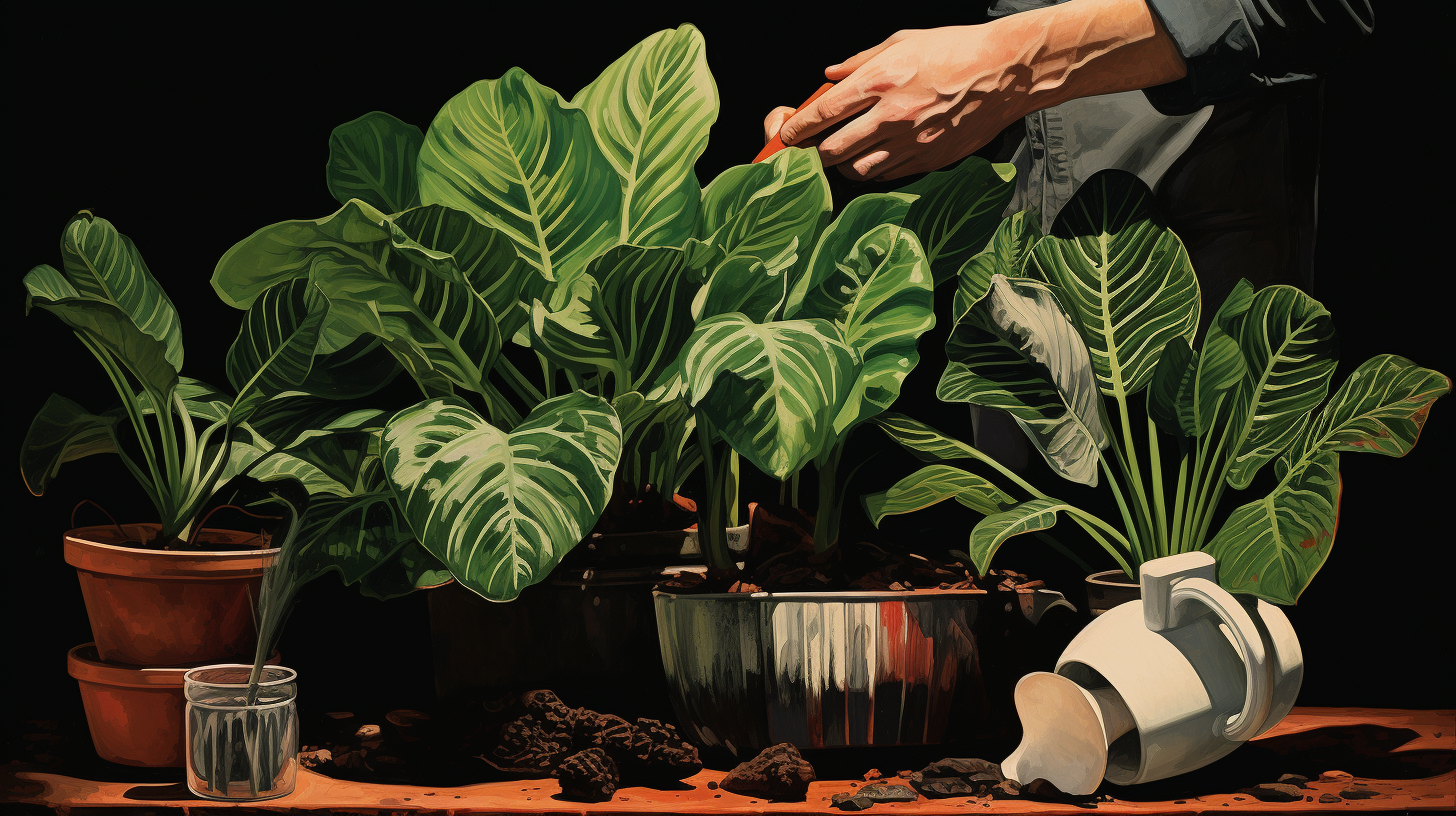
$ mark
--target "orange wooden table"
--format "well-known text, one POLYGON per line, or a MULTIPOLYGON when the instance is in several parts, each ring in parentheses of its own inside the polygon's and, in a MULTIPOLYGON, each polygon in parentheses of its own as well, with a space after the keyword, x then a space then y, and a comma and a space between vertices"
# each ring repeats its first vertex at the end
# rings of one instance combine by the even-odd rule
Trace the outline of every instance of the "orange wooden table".
MULTIPOLYGON (((1297 708, 1277 727, 1211 768, 1175 779, 1132 788, 1106 787, 1115 800, 1096 804, 1095 811, 1112 813, 1289 812, 1456 810, 1456 712, 1336 708, 1297 708), (1307 770, 1317 764, 1326 779, 1311 782, 1304 801, 1284 803, 1262 802, 1230 790, 1274 780, 1293 766, 1307 770), (1371 798, 1321 803, 1321 795, 1335 795, 1354 784, 1375 792, 1371 798)), ((829 802, 832 794, 852 790, 850 780, 813 782, 804 802, 772 803, 707 788, 708 782, 722 780, 723 772, 706 770, 687 780, 680 791, 625 787, 610 802, 586 804, 555 799, 559 789, 553 779, 435 788, 346 782, 303 770, 295 793, 277 800, 239 805, 201 800, 190 795, 182 784, 97 782, 10 765, 0 768, 0 788, 6 801, 53 808, 62 813, 99 812, 119 807, 147 813, 217 813, 228 809, 271 813, 309 811, 340 813, 695 813, 841 813, 829 802)), ((874 805, 870 813, 929 814, 1084 812, 1093 808, 1015 800, 922 798, 914 803, 874 805)))

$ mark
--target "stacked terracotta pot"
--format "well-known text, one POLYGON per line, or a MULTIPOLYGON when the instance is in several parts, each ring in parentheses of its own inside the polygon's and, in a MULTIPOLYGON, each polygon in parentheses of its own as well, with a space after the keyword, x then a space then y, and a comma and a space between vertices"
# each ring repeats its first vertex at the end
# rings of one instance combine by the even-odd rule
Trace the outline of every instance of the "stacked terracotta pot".
POLYGON ((177 767, 184 765, 184 719, 183 674, 190 668, 210 664, 252 661, 256 640, 252 611, 264 572, 279 550, 259 548, 256 534, 203 530, 196 539, 204 549, 143 549, 135 545, 157 535, 157 524, 79 528, 64 536, 64 559, 76 568, 94 640, 69 650, 68 671, 79 683, 88 723, 96 750, 105 760, 134 766, 177 767))

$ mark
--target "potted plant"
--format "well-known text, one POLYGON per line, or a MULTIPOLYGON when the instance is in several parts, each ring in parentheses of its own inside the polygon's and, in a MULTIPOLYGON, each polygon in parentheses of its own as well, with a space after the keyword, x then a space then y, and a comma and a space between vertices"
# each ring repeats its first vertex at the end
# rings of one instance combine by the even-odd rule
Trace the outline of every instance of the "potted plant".
POLYGON ((1333 318, 1315 299, 1289 286, 1273 286, 1257 291, 1243 281, 1220 306, 1200 343, 1196 338, 1201 305, 1197 278, 1179 239, 1162 223, 1146 185, 1130 174, 1107 170, 1088 180, 1058 218, 1050 235, 1040 236, 1034 219, 1018 214, 1004 220, 987 248, 960 271, 955 327, 947 344, 948 364, 938 386, 940 398, 1009 412, 1056 474, 1082 485, 1106 484, 1118 508, 1120 525, 1049 495, 980 452, 907 417, 887 414, 877 420, 884 430, 930 465, 864 501, 873 518, 913 511, 952 497, 986 514, 971 533, 967 551, 979 569, 985 569, 1002 544, 1014 536, 1048 530, 1065 514, 1109 554, 1131 580, 1142 562, 1162 556, 1202 549, 1217 560, 1219 582, 1232 593, 1292 605, 1330 554, 1338 524, 1342 485, 1338 469, 1339 453, 1361 451, 1403 457, 1415 444, 1435 400, 1450 391, 1450 378, 1394 355, 1379 355, 1363 363, 1331 396, 1330 384, 1337 361, 1333 318), (1272 462, 1272 485, 1262 497, 1239 506, 1215 525, 1225 488, 1244 489, 1272 462), (966 458, 989 468, 999 480, 942 463, 966 458))

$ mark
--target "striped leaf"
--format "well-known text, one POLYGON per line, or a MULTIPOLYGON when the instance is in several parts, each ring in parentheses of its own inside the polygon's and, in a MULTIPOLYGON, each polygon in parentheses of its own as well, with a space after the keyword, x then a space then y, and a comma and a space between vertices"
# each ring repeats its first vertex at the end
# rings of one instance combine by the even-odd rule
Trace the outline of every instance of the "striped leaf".
POLYGON ((118 362, 139 381, 144 388, 162 396, 169 395, 177 385, 179 379, 177 369, 167 357, 167 346, 160 340, 142 331, 130 316, 115 304, 85 297, 67 298, 55 301, 42 299, 35 290, 31 290, 32 303, 54 315, 88 342, 118 362))
POLYGON ((848 398, 842 403, 834 419, 834 433, 839 437, 862 421, 887 409, 898 398, 903 381, 919 361, 917 345, 920 336, 934 326, 932 277, 916 235, 891 223, 872 228, 838 256, 833 271, 805 296, 797 315, 801 318, 827 320, 834 324, 863 363, 848 398))
MULTIPOLYGON (((761 163, 732 167, 713 180, 703 191, 695 234, 699 239, 720 251, 719 265, 741 263, 746 258, 754 258, 773 268, 783 268, 786 264, 773 262, 797 246, 799 255, 805 255, 815 244, 819 232, 832 208, 830 191, 816 149, 788 148, 761 163)), ((800 258, 794 263, 805 264, 808 259, 800 258)))
POLYGON ((568 281, 592 257, 619 241, 622 190, 615 171, 597 144, 586 112, 567 105, 556 92, 544 87, 519 68, 513 68, 498 80, 478 81, 446 103, 431 125, 419 155, 418 172, 421 201, 462 210, 505 232, 546 280, 568 281))
POLYGON ((20 457, 21 474, 30 492, 37 496, 43 495, 50 482, 57 474, 64 463, 96 454, 121 452, 115 429, 124 416, 118 410, 101 415, 91 414, 75 402, 52 393, 32 420, 22 445, 20 457))
POLYGON ((1291 286, 1271 286, 1257 292, 1242 319, 1237 340, 1247 368, 1228 414, 1231 457, 1227 478, 1230 485, 1239 489, 1246 488, 1262 465, 1278 456, 1307 425, 1311 412, 1324 401, 1337 363, 1336 338, 1331 316, 1317 301, 1291 286))
POLYGON ((1183 337, 1177 337, 1164 346, 1147 391, 1147 412, 1160 429, 1173 436, 1195 436, 1196 378, 1199 356, 1183 337))
POLYGON ((635 490, 650 486, 656 487, 660 495, 670 495, 688 475, 695 427, 690 408, 675 389, 665 389, 647 396, 638 392, 629 392, 614 399, 612 405, 621 422, 623 430, 623 451, 617 474, 621 483, 635 490))
POLYGON ((1204 550, 1218 560, 1219 583, 1230 591, 1250 594, 1278 604, 1294 604, 1331 552, 1337 528, 1342 483, 1338 471, 1338 454, 1329 450, 1316 453, 1286 474, 1274 491, 1264 498, 1236 508, 1204 550))
POLYGON ((71 219, 64 230, 61 248, 65 275, 81 297, 113 305, 143 333, 163 343, 167 361, 176 372, 183 366, 183 343, 179 318, 172 303, 151 273, 131 240, 117 231, 109 221, 83 213, 71 219))
POLYGON ((446 565, 434 556, 416 541, 410 540, 381 564, 364 575, 359 582, 359 592, 367 597, 383 600, 404 596, 419 589, 429 589, 449 583, 453 578, 446 565))
POLYGON ((676 29, 657 32, 636 45, 575 96, 571 104, 585 110, 603 153, 621 178, 621 197, 618 242, 638 245, 679 247, 692 235, 701 191, 693 167, 706 147, 710 128, 718 115, 718 94, 706 61, 704 40, 698 29, 686 24, 676 29))
POLYGON ((1056 524, 1058 511, 1073 509, 1066 503, 1054 498, 1041 498, 1027 501, 995 514, 986 516, 973 528, 968 547, 968 552, 978 573, 985 574, 993 557, 1001 545, 1013 536, 1047 530, 1056 524))
POLYGON ((874 228, 884 224, 902 224, 916 196, 902 193, 875 194, 860 195, 851 200, 823 232, 813 250, 804 273, 790 283, 783 314, 786 319, 796 318, 805 298, 838 273, 843 259, 852 254, 857 242, 874 228))
POLYGON ((270 288, 248 308, 238 336, 227 353, 225 369, 229 381, 238 395, 237 405, 233 412, 235 421, 240 421, 265 399, 284 391, 303 388, 310 376, 320 342, 321 328, 328 313, 328 304, 316 287, 307 279, 293 279, 270 288))
POLYGON ((941 399, 1003 410, 1010 413, 1053 469, 1066 479, 1093 486, 1097 485, 1100 452, 1109 442, 1102 413, 1102 405, 1087 348, 1051 290, 1045 284, 1027 279, 1012 280, 996 274, 985 297, 975 303, 956 324, 946 345, 949 362, 936 391, 941 399))
POLYGON ((419 542, 447 566, 460 584, 493 601, 511 601, 526 587, 545 578, 563 556, 585 536, 607 504, 621 447, 621 427, 609 404, 597 397, 578 392, 543 402, 509 434, 487 424, 465 404, 453 399, 428 400, 394 415, 384 435, 383 450, 386 476, 419 542))
POLYGON ((1086 341, 1100 386, 1104 394, 1121 398, 1143 389, 1151 378, 1162 348, 1177 336, 1191 343, 1199 323, 1200 299, 1197 279, 1181 240, 1164 225, 1155 207, 1151 191, 1134 174, 1104 170, 1085 182, 1058 216, 1050 235, 1036 243, 1028 269, 1063 292, 1063 303, 1086 341))
POLYGON ((796 238, 783 253, 767 263, 753 256, 741 255, 722 262, 698 260, 693 262, 697 267, 712 270, 709 276, 692 302, 692 313, 695 321, 737 312, 745 315, 756 322, 771 321, 784 305, 791 270, 798 260, 796 238))
POLYGON ((333 570, 345 585, 360 583, 374 570, 383 568, 414 540, 411 530, 391 492, 382 485, 376 490, 348 496, 312 495, 306 510, 298 522, 300 526, 296 539, 302 544, 297 552, 295 566, 301 582, 312 580, 333 570))
POLYGON ((902 224, 920 237, 937 284, 953 278, 964 263, 985 248, 995 232, 1014 190, 1014 165, 994 164, 972 155, 952 169, 931 173, 897 191, 918 196, 902 224))
POLYGON ((982 514, 993 515, 1015 504, 1015 500, 984 478, 961 469, 945 465, 929 465, 902 479, 885 491, 864 496, 862 502, 871 521, 877 526, 885 516, 915 512, 953 498, 962 505, 982 514))
POLYGON ((922 461, 937 462, 977 457, 977 452, 970 445, 942 434, 930 426, 899 413, 886 412, 873 420, 888 436, 922 461))
POLYGON ((424 136, 420 129, 384 112, 374 111, 334 128, 329 139, 329 157, 326 169, 326 180, 329 191, 341 205, 358 198, 385 213, 397 213, 419 204, 416 164, 424 136))
POLYGON ((1286 470, 1292 465, 1321 451, 1367 451, 1395 457, 1402 457, 1415 446, 1433 403, 1451 390, 1451 380, 1440 372, 1419 367, 1406 358, 1386 354, 1374 357, 1359 366, 1341 386, 1315 419, 1289 448, 1278 464, 1286 470))
POLYGON ((686 254, 682 249, 618 246, 593 259, 584 272, 570 287, 570 299, 564 308, 552 312, 538 300, 533 307, 531 347, 556 364, 585 374, 602 369, 613 371, 617 378, 616 393, 648 389, 675 365, 678 352, 693 330, 692 301, 704 283, 699 270, 689 267, 686 254))
POLYGON ((994 275, 1000 274, 1009 278, 1023 277, 1035 243, 1042 237, 1039 221, 1030 211, 1018 211, 1001 221, 986 248, 969 259, 957 272, 957 289, 953 303, 953 315, 958 318, 986 293, 994 275))
POLYGON ((766 474, 782 481, 812 459, 833 439, 834 410, 848 396, 858 374, 859 362, 838 329, 825 320, 797 320, 758 324, 738 313, 706 319, 697 326, 682 354, 682 371, 691 406, 704 414, 735 450, 766 474))

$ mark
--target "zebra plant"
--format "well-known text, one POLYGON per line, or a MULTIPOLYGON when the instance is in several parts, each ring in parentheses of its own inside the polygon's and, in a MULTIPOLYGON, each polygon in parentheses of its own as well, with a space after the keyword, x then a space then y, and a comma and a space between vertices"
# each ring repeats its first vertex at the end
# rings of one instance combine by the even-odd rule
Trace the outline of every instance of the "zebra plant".
POLYGON ((986 515, 970 535, 969 556, 983 572, 1002 544, 1013 536, 1047 530, 1064 514, 1109 552, 1130 577, 1144 560, 1199 549, 1219 559, 1219 580, 1229 589, 1285 604, 1294 603, 1330 553, 1338 525, 1340 452, 1366 451, 1401 457, 1414 446, 1433 402, 1451 389, 1450 378, 1394 355, 1380 355, 1362 364, 1330 397, 1337 347, 1332 317, 1317 301, 1294 288, 1276 285, 1256 291, 1244 280, 1219 307, 1201 343, 1194 342, 1202 306, 1197 278, 1180 239, 1164 225, 1144 184, 1131 174, 1108 170, 1088 180, 1059 216, 1050 235, 1040 236, 1034 219, 1018 213, 1003 221, 989 245, 960 269, 956 306, 957 321, 947 344, 948 363, 937 390, 941 399, 1009 412, 1054 472, 1071 482, 1108 486, 1120 513, 1120 526, 1043 492, 979 451, 902 415, 885 414, 876 420, 888 434, 929 464, 885 491, 863 498, 872 521, 953 499, 986 515), (1217 531, 1211 528, 1225 488, 1247 489, 1260 469, 1272 462, 1276 482, 1266 496, 1236 507, 1217 531), (962 458, 980 461, 1002 482, 945 463, 962 458), (1135 405, 1145 408, 1141 421, 1133 419, 1135 405))

